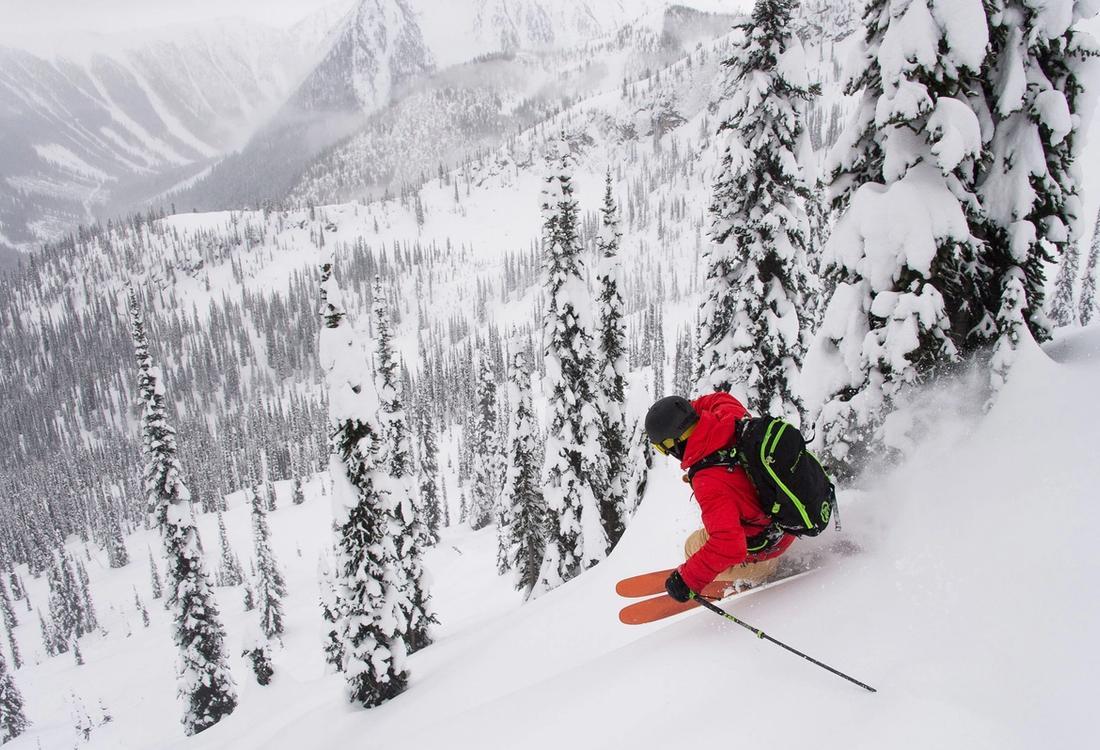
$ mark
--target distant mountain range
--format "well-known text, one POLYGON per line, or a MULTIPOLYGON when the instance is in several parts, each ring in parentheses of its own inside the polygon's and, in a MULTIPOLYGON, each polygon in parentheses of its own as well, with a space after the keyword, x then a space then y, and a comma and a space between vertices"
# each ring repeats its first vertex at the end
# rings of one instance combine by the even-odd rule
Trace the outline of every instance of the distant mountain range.
POLYGON ((288 29, 274 29, 239 20, 137 36, 103 36, 82 40, 80 45, 44 53, 0 47, 0 245, 23 247, 61 236, 77 224, 125 210, 196 175, 226 152, 244 145, 258 123, 271 116, 319 59, 327 35, 340 16, 331 8, 288 29))
POLYGON ((491 145, 575 101, 577 96, 646 74, 700 38, 710 38, 728 29, 729 18, 680 9, 666 11, 667 0, 358 0, 329 8, 288 29, 273 29, 241 20, 127 38, 102 36, 75 49, 46 53, 0 47, 0 249, 0 268, 15 247, 23 251, 63 236, 80 224, 161 203, 187 210, 251 206, 267 201, 329 201, 385 189, 491 145))

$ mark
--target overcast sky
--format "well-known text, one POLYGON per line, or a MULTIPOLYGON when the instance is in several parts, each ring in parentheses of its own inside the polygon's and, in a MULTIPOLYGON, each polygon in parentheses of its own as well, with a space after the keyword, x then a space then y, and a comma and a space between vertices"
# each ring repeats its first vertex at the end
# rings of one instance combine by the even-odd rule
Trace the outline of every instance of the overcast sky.
POLYGON ((161 26, 235 16, 241 16, 265 22, 271 25, 289 25, 322 7, 334 4, 334 0, 0 0, 0 35, 6 38, 26 32, 38 34, 51 30, 108 32, 161 26))
MULTIPOLYGON (((288 26, 317 10, 327 6, 350 7, 354 0, 0 0, 0 44, 34 47, 53 38, 62 46, 74 32, 79 36, 83 32, 109 32, 161 27, 231 17, 243 17, 274 26, 288 26)), ((683 4, 706 10, 748 9, 754 0, 681 0, 683 4)), ((446 4, 452 0, 429 0, 446 4)))

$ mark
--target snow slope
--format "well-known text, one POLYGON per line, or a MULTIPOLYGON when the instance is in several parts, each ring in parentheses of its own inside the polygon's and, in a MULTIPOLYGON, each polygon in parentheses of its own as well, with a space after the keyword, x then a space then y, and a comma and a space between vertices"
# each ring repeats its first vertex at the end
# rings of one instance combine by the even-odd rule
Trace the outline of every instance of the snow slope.
MULTIPOLYGON (((1096 578, 1100 552, 1079 533, 1100 521, 1094 490, 1100 475, 1094 454, 1100 403, 1090 396, 1100 375, 1100 326, 1061 339, 1049 348, 1057 363, 1036 349, 1025 352, 996 409, 976 424, 955 417, 967 397, 965 386, 941 386, 928 403, 945 404, 937 430, 906 466, 841 495, 843 533, 797 543, 790 554, 823 553, 828 563, 816 574, 743 599, 729 608, 745 620, 878 688, 869 694, 703 611, 636 628, 618 624, 614 581, 626 575, 676 564, 681 540, 697 525, 697 509, 671 466, 660 467, 624 540, 604 564, 525 606, 492 571, 495 542, 492 528, 476 533, 453 527, 427 559, 442 625, 437 643, 410 659, 413 678, 409 691, 378 709, 360 711, 344 702, 340 677, 324 674, 316 600, 317 558, 329 542, 327 505, 314 488, 306 505, 290 506, 282 486, 280 509, 270 515, 275 551, 288 574, 288 632, 272 687, 258 688, 240 658, 232 661, 242 703, 231 717, 196 737, 183 739, 172 695, 172 652, 163 609, 149 604, 154 626, 144 631, 132 612, 132 584, 149 600, 144 534, 128 539, 134 563, 116 572, 91 563, 92 586, 108 635, 85 639, 83 668, 67 654, 15 672, 35 727, 11 744, 12 749, 73 746, 66 710, 71 689, 90 708, 102 697, 115 721, 92 731, 89 747, 253 748, 354 747, 550 748, 667 747, 717 741, 740 747, 764 743, 823 748, 1082 747, 1095 741, 1089 710, 1100 666, 1091 638, 1100 628, 1096 578), (841 539, 863 548, 852 556, 831 553, 841 539)), ((237 590, 217 589, 235 655, 245 620, 237 590)), ((237 502, 226 518, 233 544, 243 559, 249 549, 246 509, 237 502)), ((33 663, 37 632, 17 602, 23 623, 17 630, 25 655, 33 663)), ((209 551, 217 548, 212 516, 200 521, 209 551)), ((28 580, 35 604, 45 604, 44 582, 28 580)))

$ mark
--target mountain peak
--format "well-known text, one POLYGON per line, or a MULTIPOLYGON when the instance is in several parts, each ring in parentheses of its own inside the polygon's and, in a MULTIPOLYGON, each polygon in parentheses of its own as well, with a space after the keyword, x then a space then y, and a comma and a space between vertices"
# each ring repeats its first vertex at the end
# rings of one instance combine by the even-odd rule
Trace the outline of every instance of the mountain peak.
POLYGON ((337 111, 348 113, 369 112, 385 104, 395 88, 434 69, 435 64, 414 16, 404 0, 360 0, 345 18, 328 53, 295 94, 293 104, 300 109, 337 111))

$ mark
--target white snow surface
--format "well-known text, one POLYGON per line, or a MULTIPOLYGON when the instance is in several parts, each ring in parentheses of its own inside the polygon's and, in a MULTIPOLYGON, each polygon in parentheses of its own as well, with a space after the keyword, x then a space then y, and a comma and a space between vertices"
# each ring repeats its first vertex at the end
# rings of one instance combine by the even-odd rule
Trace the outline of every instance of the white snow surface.
MULTIPOLYGON (((88 748, 550 748, 675 747, 697 743, 699 730, 730 747, 769 745, 781 734, 784 746, 823 748, 987 748, 1081 747, 1092 734, 1091 701, 1100 689, 1100 658, 1091 643, 1100 623, 1097 577, 1100 549, 1072 532, 1100 522, 1094 490, 1100 480, 1094 449, 1100 402, 1091 396, 1100 373, 1100 326, 1065 337, 1049 348, 1057 363, 1035 348, 1025 350, 995 409, 977 424, 960 422, 949 404, 967 394, 929 393, 940 425, 904 467, 841 494, 842 532, 796 543, 790 554, 825 548, 842 537, 863 549, 851 556, 830 555, 818 573, 727 605, 737 616, 879 689, 873 696, 702 610, 646 626, 621 626, 613 585, 620 577, 678 564, 682 539, 699 524, 696 507, 669 464, 656 466, 649 491, 621 543, 605 562, 527 605, 495 571, 495 531, 450 527, 426 557, 441 626, 437 643, 409 658, 412 680, 407 692, 379 708, 363 711, 345 702, 341 677, 325 673, 321 652, 317 568, 331 539, 328 509, 314 481, 302 506, 290 505, 290 484, 277 482, 279 509, 269 514, 274 552, 287 573, 286 642, 272 653, 277 675, 269 687, 258 687, 239 652, 251 626, 237 589, 216 589, 229 636, 227 645, 241 701, 233 715, 198 736, 183 738, 175 696, 169 616, 149 597, 145 546, 160 547, 145 531, 126 539, 135 562, 113 571, 97 549, 86 564, 105 633, 83 639, 84 667, 67 655, 44 658, 34 620, 17 601, 18 635, 28 665, 15 672, 33 727, 9 745, 11 749, 73 747, 75 740, 67 706, 73 693, 92 711, 101 698, 115 720, 92 731, 88 748), (144 630, 133 606, 133 585, 141 592, 153 622, 144 630), (800 706, 801 720, 790 721, 790 705, 800 706)), ((233 497, 225 519, 232 545, 243 556, 250 550, 248 508, 233 497)), ((45 582, 23 571, 36 607, 46 601, 45 582)), ((216 537, 216 516, 204 513, 197 521, 209 547, 216 537)))

